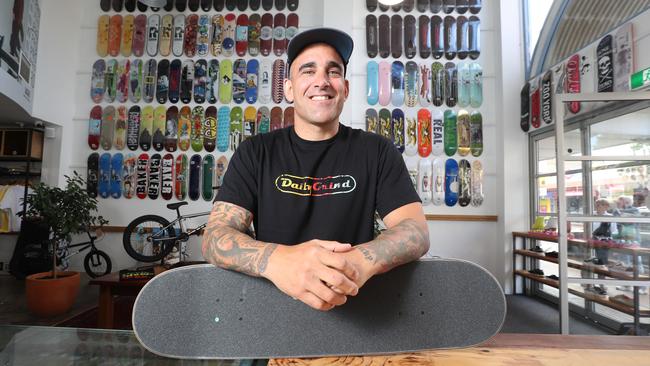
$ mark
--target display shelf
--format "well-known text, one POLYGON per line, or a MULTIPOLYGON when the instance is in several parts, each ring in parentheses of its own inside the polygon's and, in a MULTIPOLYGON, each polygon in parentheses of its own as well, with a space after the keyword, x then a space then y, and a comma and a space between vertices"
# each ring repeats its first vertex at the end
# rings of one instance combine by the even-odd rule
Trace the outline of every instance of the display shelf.
MULTIPOLYGON (((544 241, 558 243, 558 238, 553 236, 547 235, 542 233, 520 232, 512 232, 513 239, 519 237, 519 238, 539 240, 544 241)), ((606 248, 608 249, 623 253, 641 255, 650 255, 650 248, 638 248, 620 247, 616 247, 612 246, 606 248)), ((568 239, 566 244, 579 246, 589 248, 597 248, 593 245, 588 242, 588 241, 580 239, 568 239)))

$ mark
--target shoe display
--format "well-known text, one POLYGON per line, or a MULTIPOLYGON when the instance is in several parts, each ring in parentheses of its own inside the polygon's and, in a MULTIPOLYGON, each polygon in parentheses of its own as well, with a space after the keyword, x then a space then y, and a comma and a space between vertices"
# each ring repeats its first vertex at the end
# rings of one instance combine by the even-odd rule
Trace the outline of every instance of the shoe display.
POLYGON ((547 276, 546 277, 546 278, 557 281, 559 281, 559 277, 555 275, 549 275, 547 276))
POLYGON ((607 267, 603 261, 598 258, 594 257, 590 258, 583 261, 583 265, 600 269, 607 270, 607 267))
POLYGON ((532 269, 528 271, 531 275, 542 277, 544 277, 544 273, 543 270, 536 268, 537 269, 532 269))
POLYGON ((633 291, 633 287, 631 286, 623 285, 621 286, 616 286, 616 289, 622 291, 629 291, 629 292, 633 291))
POLYGON ((585 289, 585 294, 588 294, 596 297, 600 299, 606 300, 608 296, 607 291, 601 286, 594 286, 585 289))
POLYGON ((609 298, 610 301, 621 304, 626 306, 633 307, 634 305, 634 299, 626 295, 621 294, 609 298))
POLYGON ((535 246, 535 247, 531 249, 531 251, 541 253, 545 252, 544 251, 540 246, 535 246))
POLYGON ((559 255, 557 251, 553 251, 545 253, 545 256, 553 258, 558 258, 558 254, 559 255))

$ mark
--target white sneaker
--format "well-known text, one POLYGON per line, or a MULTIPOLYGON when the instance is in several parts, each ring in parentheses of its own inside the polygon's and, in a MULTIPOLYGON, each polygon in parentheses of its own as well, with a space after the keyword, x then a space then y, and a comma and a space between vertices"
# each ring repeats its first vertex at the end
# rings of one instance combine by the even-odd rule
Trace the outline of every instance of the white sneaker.
POLYGON ((633 291, 633 290, 632 286, 622 285, 624 286, 616 286, 616 289, 622 291, 633 291))

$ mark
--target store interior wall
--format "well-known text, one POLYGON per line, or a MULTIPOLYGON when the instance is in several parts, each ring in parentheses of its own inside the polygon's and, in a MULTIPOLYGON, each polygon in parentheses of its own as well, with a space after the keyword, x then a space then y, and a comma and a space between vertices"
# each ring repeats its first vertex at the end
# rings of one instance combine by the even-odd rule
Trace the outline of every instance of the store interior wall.
MULTIPOLYGON (((480 208, 465 207, 425 206, 425 213, 444 215, 497 215, 498 222, 444 221, 429 221, 431 244, 429 255, 465 259, 486 267, 509 292, 511 252, 510 232, 528 227, 528 162, 527 137, 518 129, 519 108, 518 93, 524 79, 520 22, 521 16, 520 3, 515 0, 484 0, 481 14, 481 55, 478 61, 483 66, 484 84, 484 103, 480 109, 484 122, 484 152, 480 159, 485 168, 484 203, 480 208)), ((45 140, 46 156, 43 163, 44 181, 50 184, 63 184, 65 175, 77 171, 85 176, 87 156, 92 152, 87 145, 88 114, 93 105, 89 95, 92 63, 97 59, 95 48, 98 15, 102 14, 97 1, 73 0, 41 0, 41 30, 34 110, 34 115, 54 128, 54 137, 45 140)), ((302 0, 298 9, 301 30, 323 25, 338 28, 351 33, 356 43, 348 74, 352 91, 340 118, 343 123, 355 128, 365 128, 364 114, 368 107, 365 93, 367 56, 365 52, 365 17, 367 13, 364 0, 302 0)), ((126 226, 134 217, 152 213, 171 218, 175 215, 164 207, 170 201, 129 199, 100 199, 100 213, 109 219, 112 226, 126 226)), ((111 256, 114 270, 137 265, 122 248, 122 233, 109 233, 98 246, 111 256)), ((4 236, 0 238, 0 261, 9 262, 16 237, 4 236)), ((212 203, 200 200, 183 207, 183 212, 209 211, 212 203)), ((189 243, 190 260, 201 260, 200 241, 195 236, 189 243)), ((83 271, 83 254, 72 258, 71 269, 83 271)), ((425 62, 417 55, 415 62, 425 62)), ((419 16, 415 9, 411 14, 419 16)))

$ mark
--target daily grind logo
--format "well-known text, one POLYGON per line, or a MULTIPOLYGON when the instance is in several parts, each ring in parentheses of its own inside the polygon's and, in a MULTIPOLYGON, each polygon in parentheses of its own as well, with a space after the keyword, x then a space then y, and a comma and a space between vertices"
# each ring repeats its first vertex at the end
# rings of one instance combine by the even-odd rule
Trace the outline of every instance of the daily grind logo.
POLYGON ((282 192, 302 196, 325 196, 329 195, 351 193, 356 187, 356 180, 351 175, 343 175, 320 178, 304 177, 300 177, 287 174, 282 174, 276 178, 275 183, 277 189, 282 192))

